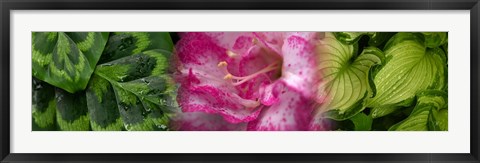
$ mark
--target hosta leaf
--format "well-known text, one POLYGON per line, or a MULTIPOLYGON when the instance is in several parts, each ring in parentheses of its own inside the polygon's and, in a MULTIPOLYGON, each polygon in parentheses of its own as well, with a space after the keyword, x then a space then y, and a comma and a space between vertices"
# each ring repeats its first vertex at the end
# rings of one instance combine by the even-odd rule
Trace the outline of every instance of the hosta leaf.
POLYGON ((400 106, 409 106, 405 102, 412 98, 421 91, 428 89, 433 89, 442 90, 445 86, 445 76, 446 70, 445 55, 440 48, 429 48, 425 47, 425 40, 422 34, 418 33, 398 33, 389 40, 385 46, 385 52, 386 62, 374 77, 374 81, 376 88, 376 96, 367 100, 366 105, 373 108, 378 112, 386 106, 390 106, 390 108, 397 108, 400 106))
POLYGON ((323 80, 319 88, 319 92, 323 92, 328 96, 324 103, 320 106, 320 110, 326 111, 331 110, 326 114, 329 118, 338 119, 347 119, 359 112, 363 109, 362 101, 367 95, 367 91, 371 90, 368 80, 368 74, 371 67, 382 62, 383 55, 381 51, 374 47, 366 47, 361 54, 357 56, 356 51, 356 45, 349 45, 343 44, 328 32, 318 47, 319 54, 319 71, 323 78, 323 80), (349 113, 347 116, 341 114, 349 113))
POLYGON ((425 46, 431 48, 439 47, 440 46, 446 43, 447 43, 448 39, 448 33, 444 32, 422 32, 425 38, 425 46))
POLYGON ((351 118, 350 119, 353 123, 355 127, 355 131, 367 131, 371 130, 372 123, 373 121, 372 117, 369 116, 363 113, 358 113, 360 114, 357 114, 351 118))
POLYGON ((447 131, 448 129, 448 111, 447 109, 443 109, 439 110, 433 109, 430 113, 428 119, 428 129, 432 131, 447 131))
POLYGON ((371 114, 372 118, 375 118, 382 117, 391 113, 401 108, 407 107, 411 105, 411 104, 415 102, 415 97, 412 97, 410 98, 394 104, 389 104, 380 106, 373 108, 372 109, 371 114))
POLYGON ((32 83, 32 115, 34 126, 36 125, 39 128, 34 128, 34 130, 54 130, 56 126, 55 116, 56 108, 55 94, 54 87, 46 83, 35 78, 33 78, 32 83))
POLYGON ((442 115, 438 115, 438 110, 445 110, 447 106, 447 100, 448 98, 446 93, 442 91, 436 90, 427 90, 422 92, 417 95, 417 103, 411 114, 404 120, 392 126, 389 130, 406 131, 425 131, 431 129, 440 130, 444 130, 448 129, 447 124, 449 122, 444 120, 447 118, 445 113, 442 113, 442 115), (443 119, 439 121, 434 120, 429 117, 434 116, 436 118, 443 119), (438 128, 433 128, 429 123, 433 123, 438 128), (433 111, 436 115, 431 115, 433 111))
POLYGON ((107 41, 108 33, 102 32, 32 32, 32 70, 33 76, 52 85, 63 89, 71 93, 81 90, 84 90, 97 63, 107 41))
POLYGON ((142 131, 149 130, 166 130, 168 125, 168 119, 169 113, 176 111, 175 95, 176 87, 172 78, 167 73, 169 61, 172 52, 173 44, 168 33, 117 33, 111 36, 101 60, 102 64, 98 65, 90 82, 87 91, 87 100, 91 116, 92 130, 138 130, 142 131), (135 49, 146 50, 139 52, 135 49))
POLYGON ((83 91, 72 94, 56 87, 55 92, 55 96, 57 108, 56 111, 57 122, 59 126, 60 130, 69 131, 83 131, 90 130, 90 125, 88 115, 87 105, 86 101, 85 92, 83 91))
POLYGON ((390 32, 334 32, 334 34, 339 41, 345 44, 349 44, 349 45, 357 43, 358 40, 364 35, 369 37, 370 38, 368 42, 369 45, 372 46, 376 46, 380 45, 384 42, 388 40, 394 33, 390 32))

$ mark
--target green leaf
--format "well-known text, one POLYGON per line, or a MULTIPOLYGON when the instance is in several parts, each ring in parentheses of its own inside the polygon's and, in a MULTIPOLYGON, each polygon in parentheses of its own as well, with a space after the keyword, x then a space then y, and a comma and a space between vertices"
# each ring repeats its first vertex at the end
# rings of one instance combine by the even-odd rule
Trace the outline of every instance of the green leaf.
POLYGON ((384 109, 402 106, 407 106, 404 102, 412 98, 421 91, 428 89, 434 89, 441 90, 446 86, 445 82, 446 66, 443 50, 436 48, 429 48, 425 47, 424 38, 422 34, 416 33, 398 33, 389 40, 385 46, 385 52, 386 62, 374 77, 374 81, 377 92, 376 96, 367 100, 366 105, 368 107, 374 108, 377 112, 388 112, 380 110, 384 109))
POLYGON ((442 91, 436 90, 427 90, 422 92, 417 95, 417 103, 411 114, 404 120, 392 126, 389 130, 404 131, 426 131, 430 129, 437 130, 444 130, 448 129, 447 125, 448 121, 444 121, 448 118, 444 112, 442 115, 438 115, 437 111, 447 107, 448 106, 447 102, 448 98, 446 93, 442 91), (433 118, 443 119, 440 121, 434 120, 433 118), (432 123, 437 126, 432 126, 431 122, 432 123), (430 115, 434 113, 436 115, 430 115))
POLYGON ((380 45, 389 39, 394 33, 390 32, 334 32, 335 37, 341 42, 349 45, 354 44, 358 42, 362 36, 367 36, 370 38, 368 42, 369 45, 372 46, 378 46, 380 45))
POLYGON ((391 113, 399 109, 407 107, 412 105, 415 101, 415 97, 411 97, 411 98, 405 100, 394 104, 389 104, 380 106, 373 108, 371 114, 372 118, 377 118, 382 117, 391 113))
POLYGON ((175 96, 176 86, 173 80, 168 74, 169 61, 172 52, 173 44, 168 33, 117 33, 112 35, 102 58, 102 64, 98 65, 90 82, 87 91, 87 99, 91 120, 93 130, 138 130, 142 131, 149 130, 166 130, 168 125, 168 121, 170 114, 176 111, 177 107, 175 96), (136 49, 147 50, 136 53, 136 49), (155 38, 153 41, 148 38, 155 38), (157 40, 165 40, 160 42, 157 40))
POLYGON ((84 90, 97 63, 107 41, 108 33, 102 32, 32 32, 32 70, 33 76, 52 85, 63 89, 71 93, 81 90, 84 90))
POLYGON ((55 95, 54 87, 46 83, 35 78, 32 78, 32 112, 33 124, 37 127, 32 130, 54 130, 56 126, 55 115, 56 108, 55 95))
POLYGON ((115 94, 111 85, 108 81, 94 74, 91 80, 88 88, 86 92, 87 103, 90 119, 92 130, 99 131, 117 131, 124 130, 123 120, 122 122, 120 115, 117 105, 115 94))
POLYGON ((448 129, 448 110, 446 109, 442 109, 438 111, 436 109, 432 109, 430 113, 428 119, 428 129, 432 131, 447 131, 448 129))
POLYGON ((368 91, 372 92, 371 83, 368 82, 368 74, 371 67, 382 62, 383 54, 380 50, 374 47, 366 47, 361 54, 357 56, 356 51, 356 45, 349 45, 343 44, 328 32, 325 38, 320 42, 322 42, 318 47, 319 52, 321 57, 319 59, 319 71, 323 78, 323 81, 319 88, 319 92, 323 92, 327 95, 326 99, 319 109, 327 112, 327 117, 335 119, 347 119, 364 109, 363 108, 362 101, 367 96, 368 91))
POLYGON ((60 130, 69 131, 83 131, 90 130, 90 126, 86 101, 85 92, 83 91, 72 94, 65 91, 61 89, 57 88, 55 91, 55 96, 57 108, 56 111, 57 122, 59 126, 60 130))
POLYGON ((371 130, 372 123, 373 121, 372 117, 369 116, 363 113, 358 113, 360 114, 357 114, 351 118, 350 119, 353 123, 355 127, 355 131, 367 131, 371 130))
POLYGON ((425 38, 425 43, 426 47, 433 48, 439 47, 440 46, 448 42, 448 33, 444 32, 422 32, 425 38))
POLYGON ((173 48, 173 43, 169 34, 164 32, 116 32, 112 33, 108 40, 107 44, 101 58, 100 59, 99 63, 103 63, 111 61, 134 54, 137 54, 144 51, 156 49, 161 49, 167 51, 172 52, 173 48))

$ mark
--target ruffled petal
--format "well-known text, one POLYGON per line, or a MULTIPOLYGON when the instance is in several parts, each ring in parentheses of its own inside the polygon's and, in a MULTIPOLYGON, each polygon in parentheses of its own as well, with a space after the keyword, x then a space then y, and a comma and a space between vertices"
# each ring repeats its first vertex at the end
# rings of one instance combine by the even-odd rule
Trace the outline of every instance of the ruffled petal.
POLYGON ((311 88, 317 88, 317 86, 320 82, 321 77, 319 72, 317 68, 318 64, 316 58, 317 54, 314 47, 314 37, 316 37, 316 33, 289 33, 289 36, 285 39, 282 47, 283 63, 282 80, 290 87, 299 92, 304 96, 308 98, 312 98, 317 101, 321 101, 321 97, 317 97, 317 90, 311 88))
MULTIPOLYGON (((259 112, 258 108, 259 104, 255 99, 250 99, 240 96, 244 92, 243 89, 233 86, 231 80, 224 79, 226 74, 225 69, 218 67, 218 63, 222 62, 233 63, 237 62, 234 58, 228 57, 224 48, 218 46, 207 36, 202 33, 185 33, 177 44, 177 54, 180 61, 179 68, 179 73, 175 78, 181 85, 178 91, 177 101, 184 112, 197 112, 216 113, 224 117, 226 121, 233 123, 246 122, 253 120, 258 116, 259 112)), ((233 64, 229 64, 228 69, 237 69, 238 65, 233 64)))
POLYGON ((280 99, 279 97, 284 88, 283 89, 283 85, 279 84, 262 84, 262 87, 261 85, 259 90, 260 96, 260 101, 263 105, 270 106, 278 102, 280 99))
POLYGON ((272 51, 276 54, 280 55, 283 43, 283 41, 285 34, 284 32, 254 32, 254 35, 260 43, 268 49, 272 51))
POLYGON ((272 105, 262 110, 262 112, 258 118, 248 124, 248 130, 260 130, 271 131, 275 130, 294 131, 308 130, 312 117, 313 105, 312 101, 305 98, 306 97, 301 96, 294 90, 289 89, 282 81, 278 81, 273 84, 278 85, 281 89, 278 101, 272 105))
MULTIPOLYGON (((248 52, 254 44, 254 37, 252 33, 248 32, 206 32, 205 35, 210 37, 213 42, 219 46, 226 49, 231 51, 238 55, 242 55, 248 52)), ((233 54, 228 54, 231 55, 235 55, 233 54)))
POLYGON ((174 117, 170 123, 171 128, 181 131, 235 131, 246 130, 246 123, 238 123, 236 124, 227 122, 220 116, 215 114, 211 114, 200 112, 191 112, 187 113, 180 113, 174 117))
POLYGON ((320 118, 316 117, 314 118, 312 118, 308 127, 308 130, 313 131, 327 131, 332 129, 334 124, 332 120, 324 118, 320 118))
POLYGON ((215 114, 218 114, 224 117, 225 120, 231 123, 247 122, 252 120, 256 118, 260 112, 257 101, 243 99, 236 94, 231 91, 225 91, 215 86, 203 85, 202 86, 188 87, 180 87, 178 91, 177 100, 183 112, 203 112, 215 114))

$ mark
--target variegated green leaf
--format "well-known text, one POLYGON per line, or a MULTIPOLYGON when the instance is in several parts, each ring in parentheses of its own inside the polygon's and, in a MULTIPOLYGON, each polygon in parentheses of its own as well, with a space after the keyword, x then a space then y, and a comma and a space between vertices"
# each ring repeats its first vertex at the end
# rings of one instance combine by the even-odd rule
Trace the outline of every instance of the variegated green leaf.
POLYGON ((418 98, 417 103, 414 109, 410 115, 404 120, 390 127, 390 131, 394 130, 399 131, 426 131, 430 129, 435 130, 448 130, 448 121, 445 121, 447 118, 445 113, 442 113, 442 115, 438 115, 438 110, 439 111, 443 111, 448 106, 447 102, 448 96, 445 92, 437 90, 427 90, 418 94, 417 97, 418 98), (441 119, 442 120, 438 121, 431 119, 431 115, 441 119), (432 125, 436 125, 437 128, 432 128, 432 125), (432 112, 437 115, 432 115, 432 112), (432 122, 434 124, 428 124, 432 122))
MULTIPOLYGON (((366 101, 366 106, 373 108, 373 113, 378 112, 386 112, 378 110, 387 108, 392 109, 400 108, 402 106, 409 106, 405 102, 412 98, 421 91, 428 89, 432 89, 443 90, 446 85, 445 80, 446 66, 445 55, 442 49, 438 48, 429 48, 425 47, 425 39, 423 35, 419 33, 398 33, 389 40, 385 46, 385 52, 386 62, 376 74, 373 81, 374 81, 376 88, 376 96, 366 101)), ((378 115, 371 115, 374 117, 381 117, 378 115)))
POLYGON ((56 122, 55 118, 56 112, 56 107, 55 94, 54 87, 46 83, 35 78, 33 78, 32 83, 32 106, 33 130, 54 130, 56 127, 56 122))
POLYGON ((119 111, 117 105, 116 97, 112 87, 109 81, 94 74, 91 79, 90 83, 86 92, 87 104, 89 112, 90 121, 92 129, 96 131, 118 131, 124 129, 123 121, 121 119, 119 111))
POLYGON ((319 61, 319 71, 323 78, 323 80, 319 88, 319 92, 323 92, 327 96, 325 102, 320 106, 319 110, 331 112, 325 114, 330 118, 340 120, 347 119, 359 112, 363 109, 362 100, 368 95, 367 91, 373 92, 371 89, 371 83, 368 82, 368 74, 371 67, 382 62, 383 54, 380 50, 374 47, 368 47, 364 49, 362 53, 357 56, 356 48, 357 44, 351 45, 347 45, 342 43, 331 34, 327 33, 318 48, 320 54, 319 61))
POLYGON ((422 32, 425 38, 425 46, 429 48, 435 48, 443 45, 448 42, 448 33, 444 32, 422 32))
POLYGON ((443 109, 439 110, 433 109, 430 113, 428 119, 428 129, 431 131, 448 131, 448 109, 443 109))
POLYGON ((175 96, 176 87, 174 81, 168 74, 169 61, 172 52, 173 44, 168 33, 117 33, 111 36, 108 43, 102 59, 102 64, 98 65, 90 82, 87 91, 87 98, 93 130, 123 130, 121 129, 142 131, 155 130, 167 130, 169 113, 175 112, 176 107, 175 96), (134 49, 146 50, 138 52, 134 49))
POLYGON ((111 61, 134 54, 137 54, 144 51, 155 49, 161 49, 172 52, 173 48, 173 43, 171 39, 169 34, 164 32, 116 32, 112 33, 108 40, 107 44, 101 58, 100 59, 99 63, 103 63, 111 61))
POLYGON ((350 44, 348 45, 354 44, 358 42, 362 36, 367 36, 370 38, 368 42, 369 45, 372 46, 376 46, 380 45, 389 39, 394 33, 390 32, 334 32, 334 34, 339 41, 345 44, 350 44))
POLYGON ((90 130, 90 125, 88 116, 88 112, 86 100, 85 91, 82 91, 72 94, 56 87, 55 92, 55 96, 57 108, 56 111, 56 119, 60 130, 67 131, 83 131, 90 130))
POLYGON ((382 105, 371 109, 371 114, 372 118, 377 118, 382 117, 391 113, 399 109, 404 108, 411 106, 411 104, 415 102, 416 98, 414 97, 410 97, 412 98, 409 98, 400 102, 392 104, 382 105))
POLYGON ((97 63, 101 55, 108 37, 108 33, 92 32, 32 32, 32 70, 33 76, 52 85, 63 89, 71 93, 81 90, 84 90, 97 63))

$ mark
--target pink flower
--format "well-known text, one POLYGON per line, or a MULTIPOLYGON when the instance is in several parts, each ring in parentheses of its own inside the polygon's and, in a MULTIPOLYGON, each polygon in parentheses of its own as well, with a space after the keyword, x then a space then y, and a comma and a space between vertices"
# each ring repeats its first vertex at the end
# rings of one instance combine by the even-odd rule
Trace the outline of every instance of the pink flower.
POLYGON ((176 46, 178 63, 177 68, 176 80, 181 84, 178 93, 177 100, 183 112, 172 123, 181 130, 316 130, 324 129, 323 123, 313 119, 313 114, 316 104, 322 101, 322 97, 318 97, 317 86, 321 79, 317 69, 315 45, 317 41, 317 34, 312 32, 299 33, 295 32, 287 33, 282 32, 248 33, 227 32, 223 33, 181 33, 181 39, 176 46))

